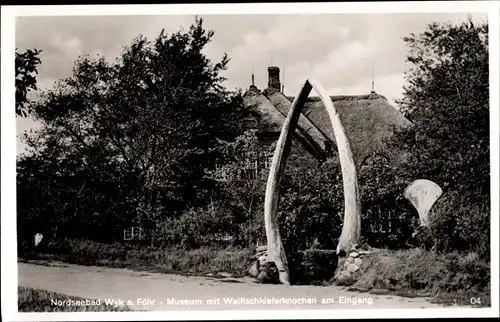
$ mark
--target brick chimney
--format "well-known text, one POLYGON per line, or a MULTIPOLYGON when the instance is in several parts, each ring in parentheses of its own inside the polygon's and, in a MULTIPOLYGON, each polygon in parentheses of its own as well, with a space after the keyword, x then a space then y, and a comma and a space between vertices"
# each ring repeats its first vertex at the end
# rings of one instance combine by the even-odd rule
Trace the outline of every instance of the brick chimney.
POLYGON ((272 89, 274 90, 281 91, 280 76, 280 71, 279 67, 275 66, 270 66, 272 67, 268 67, 268 73, 269 77, 268 82, 268 89, 272 89))

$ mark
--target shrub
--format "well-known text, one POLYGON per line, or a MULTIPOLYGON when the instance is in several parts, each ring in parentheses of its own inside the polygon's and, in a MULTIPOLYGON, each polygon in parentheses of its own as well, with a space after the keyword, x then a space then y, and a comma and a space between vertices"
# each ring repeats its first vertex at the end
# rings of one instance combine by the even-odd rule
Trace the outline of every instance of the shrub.
POLYGON ((45 250, 27 253, 20 256, 25 259, 55 259, 73 264, 136 268, 157 270, 166 273, 199 274, 213 273, 221 271, 229 272, 236 276, 244 276, 251 263, 253 251, 249 249, 245 249, 206 247, 188 250, 178 247, 160 248, 121 243, 107 244, 89 241, 65 239, 48 243, 45 250))
POLYGON ((230 245, 243 246, 242 236, 245 234, 242 230, 241 224, 244 219, 239 212, 222 202, 218 201, 211 204, 207 207, 194 208, 190 209, 184 213, 178 218, 168 218, 159 224, 155 233, 155 241, 161 246, 181 245, 187 249, 191 249, 209 245, 223 247, 230 245))
POLYGON ((343 204, 343 198, 341 194, 341 180, 339 175, 333 172, 334 164, 328 163, 316 168, 302 168, 290 169, 283 179, 279 204, 278 220, 283 241, 287 254, 307 249, 315 243, 318 248, 334 249, 341 230, 342 220, 340 214, 343 204))
POLYGON ((429 232, 437 251, 448 252, 452 250, 457 250, 476 251, 483 258, 489 259, 490 255, 490 234, 489 230, 490 218, 490 213, 489 206, 486 202, 478 204, 474 204, 465 196, 456 191, 449 191, 437 202, 430 215, 429 232))
POLYGON ((382 250, 378 253, 371 255, 371 264, 352 285, 355 289, 366 290, 384 289, 395 291, 402 295, 412 295, 435 296, 446 294, 454 294, 454 300, 461 296, 467 298, 466 306, 471 296, 478 297, 483 295, 490 296, 491 289, 490 280, 490 267, 489 263, 473 252, 455 252, 442 254, 417 248, 413 249, 394 251, 382 250))
POLYGON ((369 245, 376 247, 388 247, 392 249, 405 248, 414 230, 414 223, 418 216, 417 212, 413 206, 404 198, 404 190, 409 182, 402 179, 399 175, 398 169, 392 165, 388 157, 381 153, 374 153, 369 159, 366 165, 363 166, 359 172, 359 180, 362 209, 362 236, 369 245))
POLYGON ((329 281, 334 275, 338 260, 335 250, 310 249, 304 251, 300 254, 302 261, 300 264, 300 270, 302 274, 295 277, 297 284, 308 284, 329 281))

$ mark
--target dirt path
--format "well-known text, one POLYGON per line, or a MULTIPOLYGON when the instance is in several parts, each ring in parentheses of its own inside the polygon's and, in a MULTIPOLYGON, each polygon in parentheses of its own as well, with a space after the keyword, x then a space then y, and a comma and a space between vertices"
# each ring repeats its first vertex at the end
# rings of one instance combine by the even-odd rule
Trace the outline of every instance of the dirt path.
POLYGON ((211 309, 217 310, 246 309, 336 309, 379 308, 435 308, 443 306, 431 303, 421 298, 404 298, 395 296, 375 295, 364 293, 347 292, 340 287, 263 285, 254 283, 248 279, 223 279, 140 272, 124 269, 74 265, 54 262, 42 265, 31 263, 18 263, 19 285, 22 286, 43 289, 64 294, 94 299, 121 299, 133 309, 153 311, 211 309), (283 301, 273 304, 266 304, 265 301, 283 301), (291 302, 299 300, 307 302, 300 304, 291 302), (240 301, 251 301, 245 304, 240 301), (329 300, 328 304, 321 301, 329 300), (137 301, 143 299, 142 304, 137 301))

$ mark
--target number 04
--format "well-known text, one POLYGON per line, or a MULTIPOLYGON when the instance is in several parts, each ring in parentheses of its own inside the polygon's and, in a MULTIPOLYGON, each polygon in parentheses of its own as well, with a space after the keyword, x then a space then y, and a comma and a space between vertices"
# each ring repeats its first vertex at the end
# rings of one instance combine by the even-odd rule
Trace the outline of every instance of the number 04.
POLYGON ((476 298, 472 297, 471 299, 470 297, 470 303, 474 305, 477 304, 481 304, 481 302, 480 298, 476 298))

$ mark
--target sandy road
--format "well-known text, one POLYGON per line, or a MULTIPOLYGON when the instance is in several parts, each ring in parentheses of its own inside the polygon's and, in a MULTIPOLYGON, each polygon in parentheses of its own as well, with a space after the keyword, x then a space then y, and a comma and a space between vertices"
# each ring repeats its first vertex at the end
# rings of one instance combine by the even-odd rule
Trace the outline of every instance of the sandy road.
POLYGON ((52 262, 44 265, 25 263, 18 263, 18 281, 20 286, 44 289, 53 292, 93 299, 121 299, 133 309, 153 311, 188 310, 298 309, 334 309, 401 308, 438 308, 443 306, 430 303, 425 299, 350 292, 338 287, 264 285, 255 283, 248 279, 222 279, 206 277, 197 277, 133 271, 134 270, 76 265, 52 262), (263 303, 258 301, 274 301, 291 301, 287 304, 273 303, 263 303), (310 303, 296 304, 291 303, 300 299, 310 303), (191 303, 181 304, 180 300, 191 300, 191 303), (256 302, 241 303, 241 299, 256 302), (139 303, 138 298, 144 299, 139 303))

